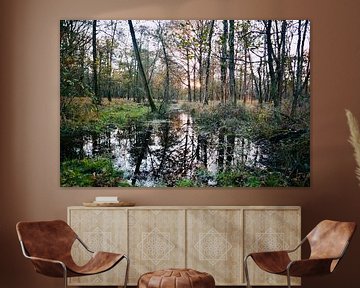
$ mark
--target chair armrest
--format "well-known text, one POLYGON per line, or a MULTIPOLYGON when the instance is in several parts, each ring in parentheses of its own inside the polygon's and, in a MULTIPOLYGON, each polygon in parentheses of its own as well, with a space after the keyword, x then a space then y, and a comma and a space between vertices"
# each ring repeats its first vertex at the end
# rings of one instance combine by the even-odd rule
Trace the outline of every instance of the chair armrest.
POLYGON ((288 255, 288 251, 286 250, 280 250, 278 251, 271 251, 257 252, 253 252, 248 254, 247 257, 254 257, 252 258, 259 256, 263 256, 267 257, 276 256, 288 255))
POLYGON ((252 255, 257 253, 266 254, 270 255, 275 253, 276 254, 286 254, 294 252, 298 249, 306 242, 307 238, 306 237, 301 240, 301 241, 295 248, 291 249, 283 250, 273 251, 255 252, 249 253, 245 258, 245 259, 252 255))
POLYGON ((61 264, 59 265, 64 266, 66 267, 64 263, 62 261, 51 259, 43 258, 39 257, 27 256, 25 257, 33 261, 38 261, 47 262, 55 264, 61 264))
POLYGON ((36 272, 37 272, 44 275, 54 277, 66 277, 67 271, 66 265, 61 261, 57 260, 43 258, 30 256, 26 256, 26 258, 30 259, 34 266, 36 272))
POLYGON ((288 272, 290 276, 297 276, 297 277, 317 275, 326 274, 328 274, 332 272, 332 265, 333 261, 338 261, 339 258, 319 258, 317 259, 305 259, 292 261, 288 264, 287 269, 288 272))
POLYGON ((53 277, 62 277, 66 276, 67 272, 67 269, 65 264, 61 261, 53 259, 42 258, 40 257, 31 256, 28 254, 22 241, 20 241, 22 252, 25 258, 30 259, 33 264, 35 269, 38 273, 53 277))

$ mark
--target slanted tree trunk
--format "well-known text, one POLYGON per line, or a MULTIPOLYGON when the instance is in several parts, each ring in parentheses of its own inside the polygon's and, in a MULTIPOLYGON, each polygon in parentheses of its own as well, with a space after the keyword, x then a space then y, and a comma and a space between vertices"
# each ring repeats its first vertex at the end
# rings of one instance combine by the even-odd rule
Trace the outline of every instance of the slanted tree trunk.
POLYGON ((133 27, 132 20, 128 20, 131 36, 133 44, 136 57, 138 62, 139 70, 140 73, 144 83, 146 96, 147 96, 151 109, 152 112, 156 112, 157 110, 156 106, 152 98, 150 90, 148 83, 141 60, 140 54, 137 43, 135 35, 135 32, 133 27))

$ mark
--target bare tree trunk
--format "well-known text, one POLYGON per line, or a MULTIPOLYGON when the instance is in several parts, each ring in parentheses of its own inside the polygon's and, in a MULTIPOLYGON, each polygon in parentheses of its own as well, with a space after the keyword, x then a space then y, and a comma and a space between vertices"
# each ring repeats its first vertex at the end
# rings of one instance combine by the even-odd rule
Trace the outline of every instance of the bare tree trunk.
MULTIPOLYGON (((111 39, 111 44, 110 49, 108 62, 109 64, 109 75, 108 92, 108 96, 107 94, 108 101, 111 101, 112 99, 111 93, 112 69, 112 62, 114 45, 115 35, 117 27, 117 22, 115 19, 115 22, 111 39)), ((111 23, 113 23, 112 20, 111 23)))
POLYGON ((280 116, 280 106, 279 97, 277 89, 278 88, 277 84, 277 80, 274 67, 274 53, 273 46, 271 38, 271 34, 272 20, 267 20, 266 22, 265 20, 266 32, 266 44, 267 48, 268 64, 270 78, 270 82, 269 95, 274 104, 274 115, 277 120, 279 120, 280 116))
POLYGON ((204 104, 206 105, 208 104, 209 94, 209 83, 210 65, 210 61, 212 45, 211 44, 214 27, 214 24, 215 20, 211 20, 210 27, 210 29, 208 39, 208 50, 206 66, 206 74, 205 85, 205 89, 204 104))
POLYGON ((169 63, 169 61, 168 56, 166 51, 165 42, 163 38, 163 31, 161 26, 159 22, 158 27, 159 25, 159 36, 162 46, 164 57, 166 69, 166 75, 164 91, 164 102, 167 103, 169 102, 170 98, 169 92, 170 82, 169 63))
POLYGON ((97 62, 97 42, 96 38, 97 34, 97 20, 93 20, 92 42, 93 54, 93 84, 94 94, 94 98, 93 102, 97 105, 100 105, 101 103, 101 98, 99 95, 98 87, 97 62))
POLYGON ((258 90, 259 94, 258 93, 259 100, 258 100, 260 104, 261 106, 262 104, 264 99, 263 98, 263 89, 262 85, 263 87, 262 74, 262 59, 260 59, 260 63, 258 68, 258 72, 259 84, 258 82, 259 92, 258 90))
POLYGON ((278 63, 279 61, 279 67, 277 68, 278 72, 278 78, 277 83, 278 87, 277 88, 279 101, 279 105, 281 105, 283 89, 284 78, 285 72, 285 50, 286 46, 285 42, 286 36, 287 23, 286 20, 283 20, 281 28, 281 36, 279 48, 279 54, 278 59, 279 57, 278 63))
POLYGON ((247 49, 246 45, 245 43, 245 47, 244 52, 245 52, 244 65, 244 70, 243 87, 243 101, 244 105, 246 103, 248 87, 247 86, 247 79, 248 75, 247 74, 248 67, 247 54, 248 56, 247 49))
POLYGON ((157 110, 156 106, 152 98, 150 90, 143 67, 138 47, 136 40, 135 33, 132 22, 132 20, 128 20, 128 22, 132 39, 133 44, 139 67, 140 73, 144 83, 145 89, 146 94, 150 105, 151 109, 152 112, 156 112, 157 110))
POLYGON ((272 20, 268 20, 267 22, 266 20, 266 38, 267 50, 268 64, 270 79, 270 97, 274 102, 275 104, 276 92, 276 80, 274 66, 274 62, 273 55, 274 55, 271 37, 271 30, 272 20))
MULTIPOLYGON (((305 85, 302 85, 302 79, 304 51, 304 47, 307 30, 308 24, 308 20, 305 21, 304 33, 302 35, 301 30, 301 20, 299 20, 298 33, 297 54, 297 61, 295 85, 291 111, 291 117, 294 117, 296 114, 296 109, 298 104, 298 100, 300 95, 302 92, 302 87, 305 85)), ((308 78, 309 73, 307 73, 307 78, 306 76, 305 81, 308 81, 309 77, 308 78)))
POLYGON ((236 105, 237 99, 236 100, 235 83, 235 70, 234 51, 234 20, 229 20, 230 25, 229 34, 229 81, 230 99, 232 99, 234 105, 236 105))
POLYGON ((222 43, 221 50, 221 99, 221 103, 225 103, 226 101, 227 95, 226 91, 227 91, 226 85, 227 59, 227 52, 228 24, 228 20, 223 20, 223 32, 221 40, 221 45, 222 43))
POLYGON ((193 100, 195 103, 196 99, 196 63, 194 60, 193 71, 193 100))
POLYGON ((199 77, 199 102, 202 102, 203 92, 203 61, 202 57, 203 52, 202 45, 201 43, 199 50, 199 56, 198 60, 199 64, 199 71, 198 69, 199 77))
POLYGON ((189 53, 189 49, 187 46, 186 51, 187 67, 187 83, 188 97, 188 101, 191 102, 192 100, 191 89, 191 85, 190 68, 190 64, 189 53))
MULTIPOLYGON (((250 52, 248 55, 249 59, 250 73, 251 71, 251 77, 255 87, 256 94, 258 97, 260 105, 262 101, 262 97, 260 93, 261 89, 260 84, 261 86, 261 76, 259 72, 261 67, 261 57, 259 62, 258 73, 259 79, 257 80, 255 75, 254 72, 253 64, 250 52)), ((252 87, 252 92, 254 89, 254 87, 252 87)), ((252 102, 253 97, 252 95, 251 102, 252 102)))

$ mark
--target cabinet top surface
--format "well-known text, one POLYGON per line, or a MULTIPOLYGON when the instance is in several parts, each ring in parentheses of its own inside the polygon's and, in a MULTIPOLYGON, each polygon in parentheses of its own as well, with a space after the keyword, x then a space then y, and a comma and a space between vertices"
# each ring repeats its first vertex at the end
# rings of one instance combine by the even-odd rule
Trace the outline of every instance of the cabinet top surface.
POLYGON ((148 210, 154 209, 175 210, 189 210, 193 209, 195 210, 210 209, 233 210, 240 209, 244 209, 248 210, 253 209, 270 209, 293 210, 300 210, 302 206, 143 206, 121 207, 95 207, 75 206, 69 206, 68 209, 115 209, 148 210))

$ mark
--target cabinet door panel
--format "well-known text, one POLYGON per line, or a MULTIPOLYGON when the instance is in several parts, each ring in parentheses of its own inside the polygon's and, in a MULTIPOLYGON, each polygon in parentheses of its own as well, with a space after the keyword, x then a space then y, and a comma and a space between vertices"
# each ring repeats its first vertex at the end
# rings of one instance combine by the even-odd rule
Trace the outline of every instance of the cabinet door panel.
POLYGON ((129 256, 131 260, 131 266, 129 282, 135 285, 140 275, 146 272, 168 268, 185 268, 185 210, 145 209, 143 210, 129 210, 129 256))
POLYGON ((238 285, 242 282, 242 261, 243 257, 242 250, 242 215, 241 210, 223 210, 217 209, 213 210, 206 209, 202 210, 187 210, 187 266, 194 269, 207 272, 213 275, 217 285, 238 285))
MULTIPOLYGON (((102 251, 120 253, 126 254, 127 250, 127 219, 126 210, 118 209, 114 209, 110 210, 106 209, 73 209, 69 211, 68 220, 70 225, 88 247, 94 251, 102 251)), ((70 285, 122 285, 124 280, 125 266, 125 261, 121 261, 119 264, 109 271, 95 275, 80 277, 73 277, 68 280, 70 285)), ((72 249, 72 254, 76 263, 83 264, 87 262, 89 258, 89 253, 84 249, 80 243, 76 241, 72 249)))
MULTIPOLYGON (((296 209, 292 210, 282 209, 273 209, 269 209, 253 210, 249 209, 244 211, 244 254, 247 255, 248 253, 255 252, 281 250, 285 250, 295 248, 300 242, 301 233, 300 228, 300 210, 296 209)), ((286 285, 286 277, 267 273, 258 268, 256 264, 250 259, 248 260, 249 268, 249 274, 251 285, 286 285)), ((292 258, 300 259, 301 253, 300 248, 297 252, 293 253, 292 258)), ((292 278, 292 285, 300 284, 299 278, 292 278)))

